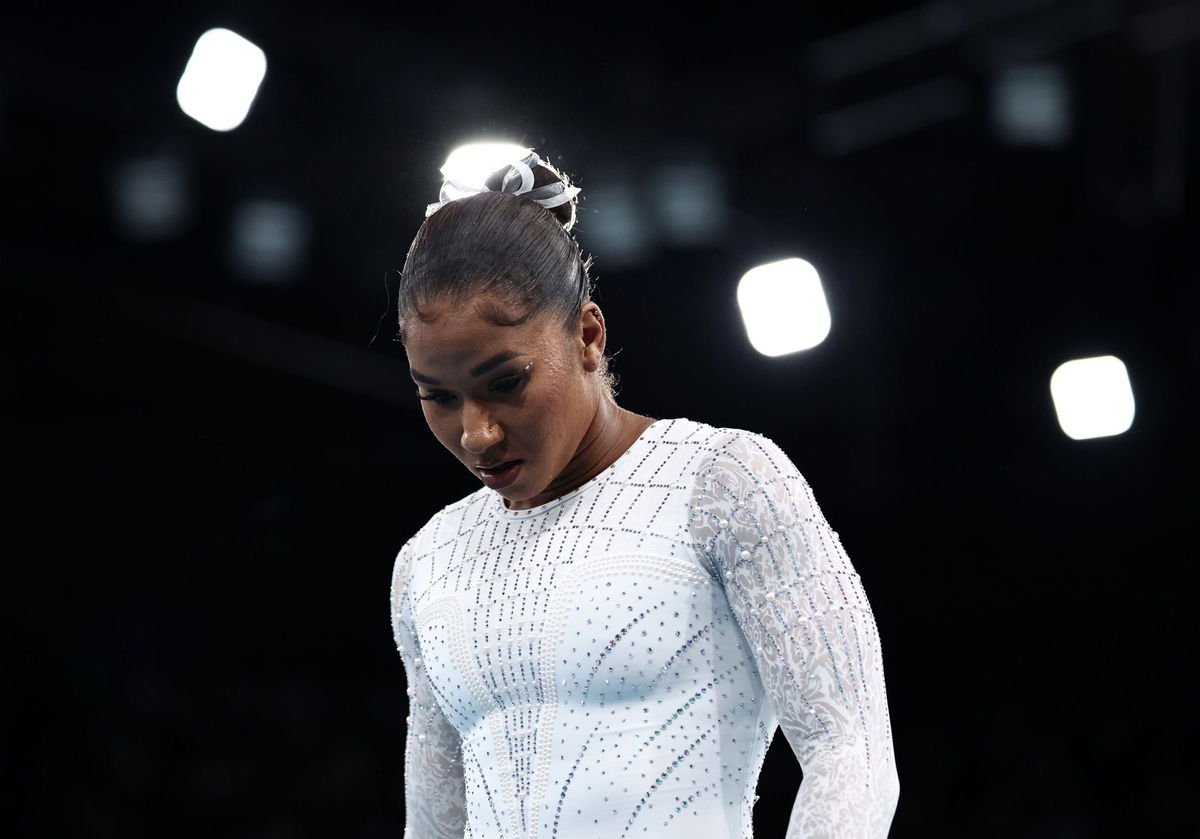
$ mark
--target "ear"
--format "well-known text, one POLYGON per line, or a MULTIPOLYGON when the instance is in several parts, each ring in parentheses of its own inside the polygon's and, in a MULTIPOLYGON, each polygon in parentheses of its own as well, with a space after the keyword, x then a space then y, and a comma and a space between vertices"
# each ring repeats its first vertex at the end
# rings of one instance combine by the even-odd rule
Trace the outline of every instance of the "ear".
POLYGON ((606 341, 606 327, 603 315, 598 305, 589 301, 581 310, 577 330, 578 345, 582 352, 583 365, 586 372, 595 372, 600 368, 604 353, 606 341))

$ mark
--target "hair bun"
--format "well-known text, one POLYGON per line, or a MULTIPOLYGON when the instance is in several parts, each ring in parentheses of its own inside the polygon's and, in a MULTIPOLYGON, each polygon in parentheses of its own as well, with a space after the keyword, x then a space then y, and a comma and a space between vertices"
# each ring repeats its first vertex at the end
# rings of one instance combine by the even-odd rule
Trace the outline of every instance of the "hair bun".
POLYGON ((529 155, 519 161, 505 165, 491 174, 485 181, 485 187, 491 191, 517 193, 536 202, 551 212, 567 231, 571 230, 576 220, 576 206, 580 189, 572 185, 568 177, 531 150, 529 155), (532 174, 532 184, 526 189, 522 189, 524 176, 521 168, 527 168, 532 174))

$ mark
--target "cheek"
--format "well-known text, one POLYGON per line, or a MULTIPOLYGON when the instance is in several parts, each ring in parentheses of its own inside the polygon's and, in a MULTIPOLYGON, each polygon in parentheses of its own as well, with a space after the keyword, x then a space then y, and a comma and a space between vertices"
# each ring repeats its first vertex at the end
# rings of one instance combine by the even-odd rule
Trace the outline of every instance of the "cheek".
POLYGON ((571 442, 577 422, 576 414, 581 400, 560 382, 557 386, 548 389, 539 402, 539 409, 531 419, 527 430, 539 439, 543 445, 564 445, 571 442))
POLYGON ((445 447, 454 452, 458 452, 458 447, 461 440, 461 429, 457 428, 455 415, 439 408, 435 404, 428 402, 422 402, 422 410, 427 424, 436 439, 445 447))

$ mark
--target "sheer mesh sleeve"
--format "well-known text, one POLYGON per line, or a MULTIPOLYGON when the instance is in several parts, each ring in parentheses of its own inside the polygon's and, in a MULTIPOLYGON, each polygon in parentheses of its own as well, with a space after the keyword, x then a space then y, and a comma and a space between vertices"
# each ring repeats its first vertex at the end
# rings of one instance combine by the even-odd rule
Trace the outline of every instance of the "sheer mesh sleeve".
POLYGON ((788 839, 823 837, 886 837, 898 799, 899 785, 893 755, 879 634, 860 579, 835 533, 826 522, 808 484, 783 452, 768 439, 744 432, 732 434, 697 475, 690 514, 692 532, 713 575, 723 587, 733 614, 750 646, 765 689, 804 775, 790 818, 788 839))
POLYGON ((397 558, 393 573, 391 604, 393 635, 406 670, 409 707, 404 767, 405 785, 405 839, 441 839, 445 837, 463 837, 465 828, 465 795, 459 735, 446 719, 437 703, 423 663, 412 621, 407 592, 409 549, 407 544, 397 558))

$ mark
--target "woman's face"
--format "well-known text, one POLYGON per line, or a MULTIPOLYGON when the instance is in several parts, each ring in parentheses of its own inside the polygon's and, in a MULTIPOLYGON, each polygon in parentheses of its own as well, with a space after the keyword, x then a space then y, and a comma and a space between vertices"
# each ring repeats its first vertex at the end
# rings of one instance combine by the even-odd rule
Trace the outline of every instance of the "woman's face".
POLYGON ((564 329, 559 316, 534 315, 518 325, 499 326, 486 313, 515 313, 494 295, 485 294, 465 303, 441 301, 425 306, 419 319, 415 314, 405 321, 405 347, 425 418, 435 437, 486 485, 500 493, 513 509, 524 509, 554 500, 573 477, 572 465, 597 411, 599 393, 594 372, 603 348, 603 326, 599 324, 598 351, 596 329, 586 327, 593 304, 588 303, 573 335, 564 329))

